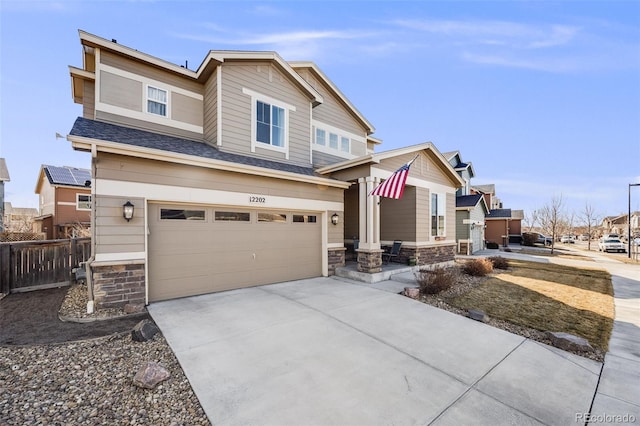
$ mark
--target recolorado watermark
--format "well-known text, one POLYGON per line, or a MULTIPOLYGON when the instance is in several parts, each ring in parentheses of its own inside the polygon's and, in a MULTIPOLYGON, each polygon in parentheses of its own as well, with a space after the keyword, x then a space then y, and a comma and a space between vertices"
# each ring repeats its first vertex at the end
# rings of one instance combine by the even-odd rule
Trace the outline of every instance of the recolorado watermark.
POLYGON ((635 415, 631 414, 603 414, 581 413, 576 413, 576 422, 583 422, 591 424, 606 423, 612 423, 619 424, 628 423, 626 424, 636 423, 637 419, 635 415))

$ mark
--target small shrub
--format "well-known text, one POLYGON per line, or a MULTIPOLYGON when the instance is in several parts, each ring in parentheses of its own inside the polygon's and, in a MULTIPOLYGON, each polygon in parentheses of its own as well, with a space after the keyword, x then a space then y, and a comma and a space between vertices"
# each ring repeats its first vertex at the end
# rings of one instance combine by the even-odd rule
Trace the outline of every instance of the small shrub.
POLYGON ((423 269, 416 273, 416 279, 419 286, 420 292, 421 295, 437 294, 452 287, 455 282, 455 275, 451 270, 441 267, 437 267, 432 270, 423 269))
POLYGON ((474 259, 466 262, 463 268, 464 272, 469 275, 474 276, 485 276, 493 271, 493 265, 491 260, 484 258, 479 259, 474 259))
POLYGON ((491 262, 494 269, 508 269, 509 265, 508 259, 505 258, 500 256, 495 256, 491 257, 488 258, 491 262))
POLYGON ((525 246, 534 246, 537 241, 537 234, 533 233, 523 233, 522 236, 521 244, 525 246))

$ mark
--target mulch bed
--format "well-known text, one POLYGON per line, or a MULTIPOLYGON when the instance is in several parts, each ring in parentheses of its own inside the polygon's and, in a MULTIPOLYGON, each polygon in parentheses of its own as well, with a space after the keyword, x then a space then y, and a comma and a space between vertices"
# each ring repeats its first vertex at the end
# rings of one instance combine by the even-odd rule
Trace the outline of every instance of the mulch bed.
POLYGON ((0 345, 8 346, 14 345, 51 344, 102 337, 114 334, 128 332, 140 321, 150 316, 146 313, 86 323, 70 322, 64 322, 59 319, 59 311, 69 287, 56 288, 22 293, 10 294, 0 300, 0 345))

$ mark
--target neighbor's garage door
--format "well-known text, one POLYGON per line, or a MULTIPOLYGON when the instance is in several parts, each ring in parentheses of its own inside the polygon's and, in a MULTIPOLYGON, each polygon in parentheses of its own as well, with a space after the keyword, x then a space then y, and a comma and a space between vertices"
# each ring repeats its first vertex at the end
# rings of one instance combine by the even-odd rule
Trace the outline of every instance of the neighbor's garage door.
POLYGON ((236 208, 149 204, 149 301, 154 301, 318 276, 322 275, 321 234, 320 214, 314 213, 252 210, 236 208))

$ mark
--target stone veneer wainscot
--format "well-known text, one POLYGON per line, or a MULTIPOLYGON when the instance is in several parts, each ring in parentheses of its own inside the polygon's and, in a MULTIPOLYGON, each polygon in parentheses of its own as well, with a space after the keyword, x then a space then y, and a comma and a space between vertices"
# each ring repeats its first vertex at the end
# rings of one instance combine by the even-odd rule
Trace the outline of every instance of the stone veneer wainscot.
POLYGON ((94 298, 96 309, 113 308, 122 308, 128 304, 145 304, 145 263, 134 263, 125 264, 91 264, 94 298))

